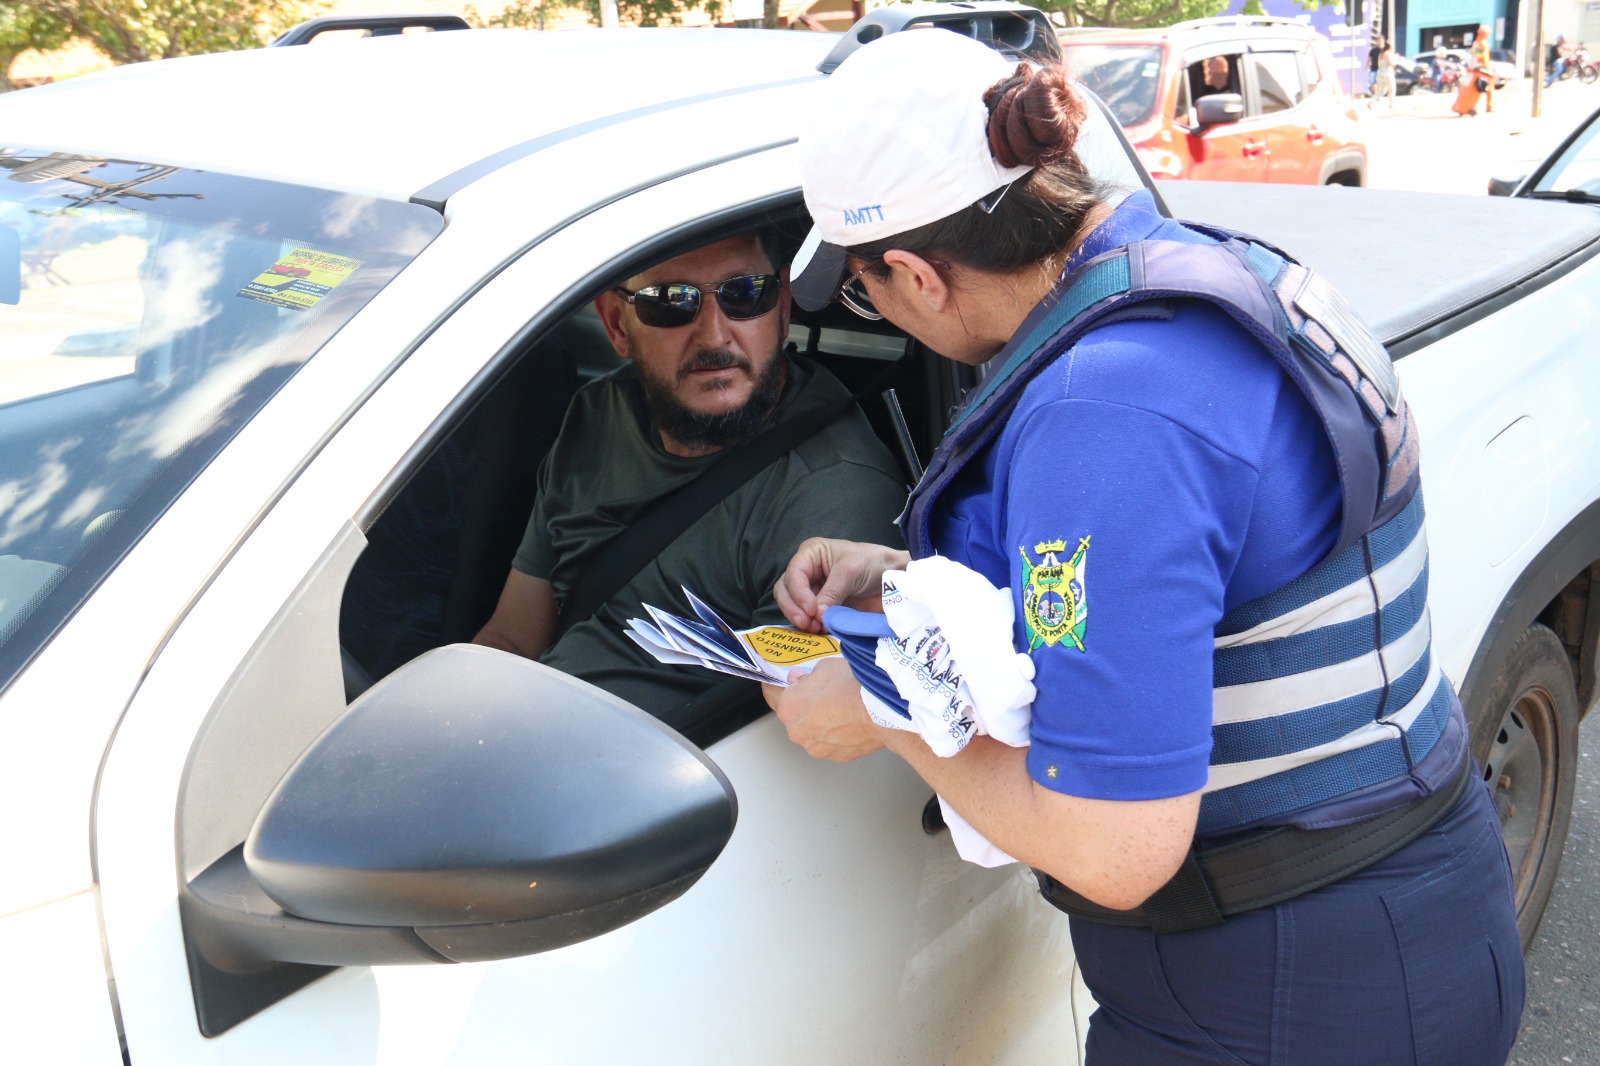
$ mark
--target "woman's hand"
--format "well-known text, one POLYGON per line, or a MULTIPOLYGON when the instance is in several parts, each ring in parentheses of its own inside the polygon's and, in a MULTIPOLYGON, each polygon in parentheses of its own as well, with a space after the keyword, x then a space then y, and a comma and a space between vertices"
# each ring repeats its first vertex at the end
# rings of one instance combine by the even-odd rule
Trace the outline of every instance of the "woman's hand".
POLYGON ((821 662, 807 674, 794 673, 789 687, 763 686, 764 697, 788 730, 789 739, 814 757, 847 763, 881 749, 884 745, 861 700, 860 687, 842 658, 831 658, 821 662))
POLYGON ((881 580, 886 569, 904 569, 910 559, 909 553, 879 545, 813 537, 802 543, 773 589, 776 602, 788 620, 798 628, 811 632, 823 632, 822 615, 827 608, 841 604, 859 609, 881 611, 881 580))

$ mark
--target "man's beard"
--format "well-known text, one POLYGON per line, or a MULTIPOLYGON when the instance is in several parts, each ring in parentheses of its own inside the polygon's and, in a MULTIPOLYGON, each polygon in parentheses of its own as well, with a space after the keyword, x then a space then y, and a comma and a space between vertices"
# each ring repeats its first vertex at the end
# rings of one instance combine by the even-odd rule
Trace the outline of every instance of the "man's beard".
MULTIPOLYGON (((766 424, 774 411, 784 385, 785 359, 781 351, 775 351, 744 404, 737 408, 719 413, 699 413, 679 403, 672 390, 676 383, 651 374, 642 360, 635 359, 648 410, 660 431, 687 449, 698 452, 726 449, 748 439, 766 424)), ((678 382, 694 370, 741 366, 748 368, 749 362, 724 349, 699 351, 692 363, 678 370, 678 382)), ((630 336, 629 351, 637 354, 630 336)))

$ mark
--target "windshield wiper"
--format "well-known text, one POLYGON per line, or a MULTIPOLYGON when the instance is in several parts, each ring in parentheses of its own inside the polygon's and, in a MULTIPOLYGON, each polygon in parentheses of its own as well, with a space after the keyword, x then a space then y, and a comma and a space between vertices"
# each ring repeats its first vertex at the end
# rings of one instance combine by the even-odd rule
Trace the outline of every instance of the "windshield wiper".
POLYGON ((1565 191, 1537 190, 1522 194, 1526 198, 1563 201, 1575 203, 1600 204, 1600 196, 1577 189, 1570 189, 1565 191))

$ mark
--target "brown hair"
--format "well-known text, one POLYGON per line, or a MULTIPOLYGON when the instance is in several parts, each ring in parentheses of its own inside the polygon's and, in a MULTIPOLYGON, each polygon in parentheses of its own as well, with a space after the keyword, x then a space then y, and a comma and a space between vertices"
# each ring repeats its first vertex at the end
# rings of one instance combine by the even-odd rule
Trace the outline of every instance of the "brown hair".
POLYGON ((943 258, 983 271, 1006 273, 1052 259, 1069 245, 1089 211, 1101 202, 1102 192, 1072 150, 1087 114, 1087 106, 1074 90, 1063 65, 1035 67, 1021 62, 1013 73, 985 91, 983 99, 989 112, 988 146, 1000 166, 1035 166, 1034 170, 999 193, 984 197, 993 207, 986 211, 982 200, 938 221, 884 239, 851 247, 849 254, 869 262, 868 270, 883 275, 882 255, 894 248, 931 258, 943 258))

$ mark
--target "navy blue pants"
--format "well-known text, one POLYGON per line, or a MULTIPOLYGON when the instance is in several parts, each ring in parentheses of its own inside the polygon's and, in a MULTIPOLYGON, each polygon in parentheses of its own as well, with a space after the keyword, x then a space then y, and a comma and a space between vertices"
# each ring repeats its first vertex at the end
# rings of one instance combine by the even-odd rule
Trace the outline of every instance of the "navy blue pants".
POLYGON ((1502 1066, 1518 1030, 1524 999, 1524 969, 1513 904, 1511 875, 1490 794, 1474 781, 1456 807, 1426 834, 1394 855, 1345 880, 1279 905, 1236 916, 1216 928, 1166 935, 1072 919, 1073 942, 1088 985, 1100 1006, 1089 1023, 1088 1062, 1093 1066, 1216 1064, 1260 1066, 1502 1066))

